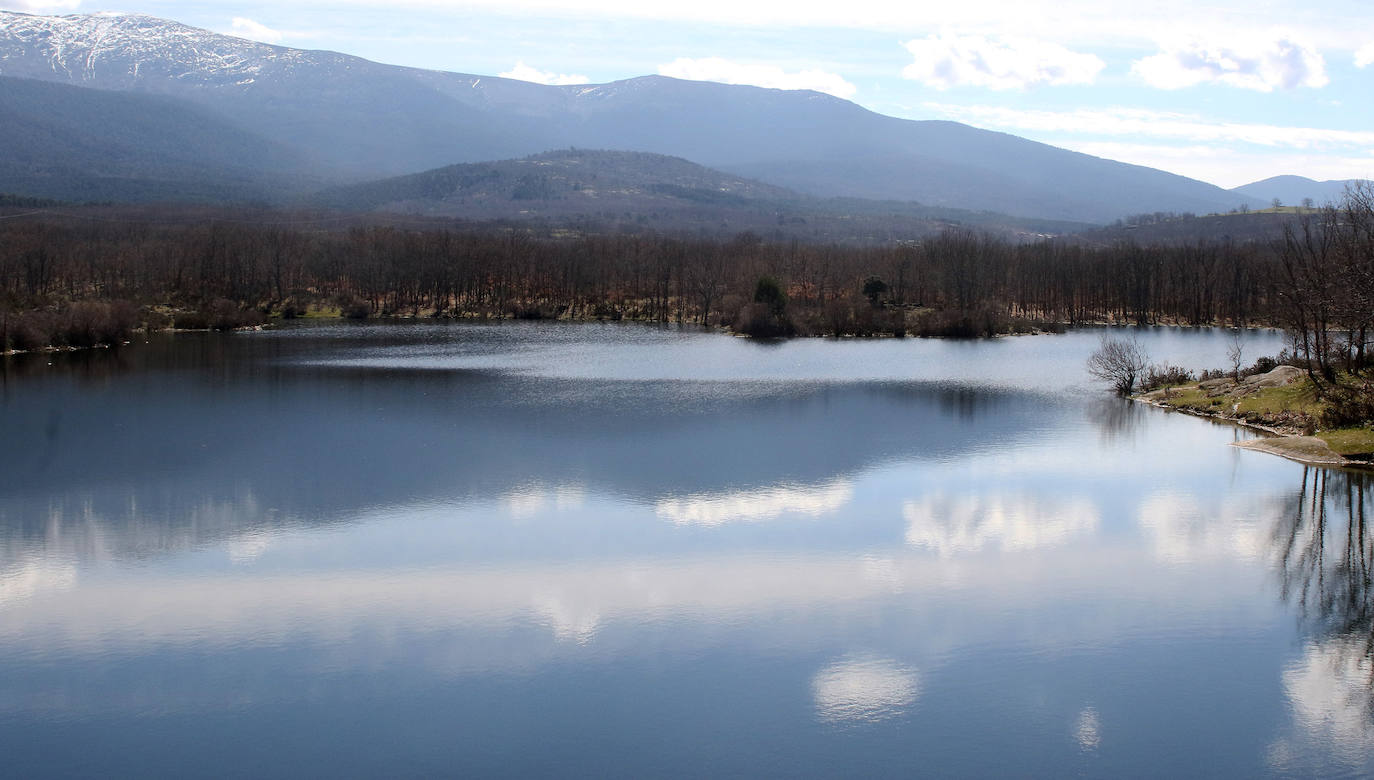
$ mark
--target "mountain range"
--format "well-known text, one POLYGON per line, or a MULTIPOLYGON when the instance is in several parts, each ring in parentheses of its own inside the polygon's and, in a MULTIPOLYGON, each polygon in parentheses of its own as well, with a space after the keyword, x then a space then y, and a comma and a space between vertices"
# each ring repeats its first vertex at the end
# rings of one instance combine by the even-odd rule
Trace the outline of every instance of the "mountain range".
MULTIPOLYGON (((1111 161, 953 122, 908 120, 883 116, 831 95, 645 76, 601 85, 549 86, 493 77, 384 65, 348 55, 271 46, 139 15, 39 16, 0 11, 0 76, 89 88, 163 102, 126 104, 121 110, 156 118, 161 128, 147 128, 148 145, 139 149, 139 131, 110 142, 110 171, 92 170, 102 182, 138 174, 123 163, 143 155, 165 166, 148 174, 165 184, 176 178, 183 163, 202 162, 204 187, 295 194, 325 182, 338 184, 413 173, 455 164, 507 160, 570 147, 660 153, 820 198, 842 197, 921 202, 927 206, 992 211, 1028 218, 1104 223, 1128 214, 1161 211, 1213 212, 1266 201, 1158 170, 1111 161), (176 140, 206 138, 200 145, 176 140)), ((0 191, 39 177, 43 110, 24 111, 22 86, 7 86, 25 121, 0 126, 29 143, 28 179, 0 179, 0 191)), ((103 150, 69 139, 82 153, 72 160, 98 158, 103 150)), ((52 189, 20 193, 70 197, 52 189)), ((67 174, 54 168, 50 180, 67 174)))

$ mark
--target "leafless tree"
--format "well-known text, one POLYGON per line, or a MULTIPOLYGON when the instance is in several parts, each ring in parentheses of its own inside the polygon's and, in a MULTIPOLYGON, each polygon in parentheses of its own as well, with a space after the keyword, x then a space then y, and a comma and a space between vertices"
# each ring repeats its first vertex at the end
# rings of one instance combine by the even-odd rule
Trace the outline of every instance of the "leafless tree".
POLYGON ((1116 392, 1121 395, 1129 395, 1134 388, 1137 378, 1146 368, 1149 362, 1148 355, 1136 339, 1114 339, 1104 336, 1099 347, 1088 359, 1087 371, 1096 378, 1111 383, 1116 392))
POLYGON ((1240 381, 1240 371, 1243 363, 1244 347, 1241 330, 1237 329, 1233 333, 1230 343, 1227 349, 1227 358, 1233 369, 1232 374, 1234 379, 1238 382, 1240 381))

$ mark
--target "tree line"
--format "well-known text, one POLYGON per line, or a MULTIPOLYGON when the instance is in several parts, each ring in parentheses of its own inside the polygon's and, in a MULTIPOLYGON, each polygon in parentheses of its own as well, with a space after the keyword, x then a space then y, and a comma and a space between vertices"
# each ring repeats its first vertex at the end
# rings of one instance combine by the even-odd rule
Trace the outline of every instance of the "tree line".
POLYGON ((1279 289, 1285 267, 1274 247, 1205 241, 1183 246, 1147 247, 1127 243, 1095 248, 1059 239, 1020 244, 957 229, 920 241, 873 248, 766 241, 748 232, 727 240, 635 235, 532 236, 515 229, 364 226, 337 229, 210 220, 180 225, 141 220, 84 220, 38 216, 0 221, 0 334, 10 348, 101 339, 66 320, 73 312, 99 320, 98 304, 120 307, 113 315, 122 325, 230 326, 265 316, 291 316, 323 307, 353 317, 491 317, 625 319, 724 326, 759 334, 903 334, 981 336, 1050 324, 1271 324, 1280 321, 1279 289))

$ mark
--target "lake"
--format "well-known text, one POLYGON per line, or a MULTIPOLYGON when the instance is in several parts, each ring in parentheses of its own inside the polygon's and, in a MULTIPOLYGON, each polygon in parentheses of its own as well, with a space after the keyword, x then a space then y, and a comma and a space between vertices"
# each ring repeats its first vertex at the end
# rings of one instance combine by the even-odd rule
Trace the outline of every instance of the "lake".
MULTIPOLYGON (((714 333, 626 324, 308 324, 258 332, 161 334, 118 351, 16 356, 0 364, 0 776, 912 776, 1351 776, 1374 774, 1374 709, 1367 479, 1228 446, 1249 432, 1114 399, 1083 370, 1101 331, 965 342, 908 339, 757 342, 714 333)), ((1223 331, 1155 328, 1135 332, 1152 357, 1195 369, 1225 365, 1230 336, 1223 331)), ((1281 333, 1247 333, 1245 362, 1283 348, 1281 333)))

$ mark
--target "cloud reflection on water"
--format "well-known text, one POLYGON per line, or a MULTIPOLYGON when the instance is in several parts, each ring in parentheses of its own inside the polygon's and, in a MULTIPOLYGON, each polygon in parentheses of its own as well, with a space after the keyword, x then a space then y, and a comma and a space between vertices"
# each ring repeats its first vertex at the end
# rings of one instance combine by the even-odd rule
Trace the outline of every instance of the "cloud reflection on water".
POLYGON ((811 681, 812 693, 817 715, 823 721, 831 723, 850 723, 875 722, 892 718, 902 714, 916 701, 920 690, 919 676, 917 672, 890 659, 866 655, 848 656, 818 671, 811 681))
POLYGON ((935 493, 922 499, 904 502, 903 513, 907 525, 905 540, 908 545, 934 550, 942 557, 979 551, 989 546, 1010 551, 1029 550, 1062 544, 1072 537, 1089 534, 1097 529, 1100 521, 1098 509, 1086 498, 1046 498, 1029 495, 972 495, 953 497, 935 493))
POLYGON ((838 479, 828 483, 815 486, 781 485, 753 490, 695 494, 661 499, 654 506, 658 516, 679 525, 717 526, 734 522, 755 522, 775 519, 788 514, 797 514, 818 517, 838 511, 853 499, 853 486, 848 480, 838 479))
MULTIPOLYGON (((1368 638, 1344 636, 1307 644, 1301 657, 1282 672, 1283 689, 1292 707, 1299 737, 1321 749, 1330 750, 1347 763, 1357 765, 1374 752, 1374 722, 1371 718, 1371 684, 1374 680, 1374 662, 1368 654, 1368 638)), ((1283 745, 1277 752, 1281 755, 1291 753, 1295 746, 1283 745)))

